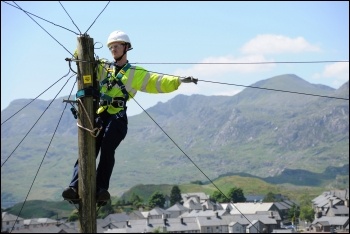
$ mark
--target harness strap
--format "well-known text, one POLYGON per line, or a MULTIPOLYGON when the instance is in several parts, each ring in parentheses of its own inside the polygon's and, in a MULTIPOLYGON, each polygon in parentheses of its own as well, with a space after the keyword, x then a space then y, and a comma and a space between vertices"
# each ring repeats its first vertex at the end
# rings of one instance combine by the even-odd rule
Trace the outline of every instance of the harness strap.
MULTIPOLYGON (((126 63, 122 69, 117 73, 117 70, 115 70, 115 75, 116 79, 114 79, 111 81, 109 80, 112 73, 108 72, 107 78, 106 78, 100 82, 100 86, 104 85, 104 84, 108 83, 108 88, 110 88, 114 86, 116 83, 119 86, 124 96, 126 102, 129 98, 129 95, 126 89, 124 84, 122 83, 121 79, 126 72, 131 66, 129 63, 126 63)), ((104 96, 108 96, 106 95, 101 94, 101 98, 105 100, 104 96)), ((108 101, 108 98, 107 99, 108 101)))
MULTIPOLYGON (((121 90, 123 93, 124 97, 126 101, 129 99, 129 95, 126 89, 125 90, 125 86, 121 81, 121 79, 126 72, 131 66, 129 63, 126 63, 124 67, 116 74, 115 75, 117 79, 116 78, 116 82, 121 89, 121 90)), ((115 72, 117 72, 116 70, 115 72)))
MULTIPOLYGON (((126 72, 131 66, 129 63, 126 63, 122 69, 117 73, 115 77, 120 80, 121 80, 121 79, 126 72)), ((109 81, 111 74, 108 70, 108 74, 106 78, 100 82, 100 86, 102 86, 107 83, 111 81, 109 81)))

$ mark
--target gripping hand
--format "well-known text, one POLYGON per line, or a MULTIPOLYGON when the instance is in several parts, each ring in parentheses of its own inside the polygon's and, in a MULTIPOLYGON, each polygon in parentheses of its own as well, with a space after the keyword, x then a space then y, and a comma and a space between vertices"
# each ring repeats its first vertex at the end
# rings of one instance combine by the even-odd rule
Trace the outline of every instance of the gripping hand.
POLYGON ((180 79, 182 83, 192 83, 192 82, 196 84, 197 84, 198 80, 198 79, 191 77, 193 76, 187 76, 189 77, 182 78, 180 79))
POLYGON ((78 59, 78 49, 75 49, 73 57, 76 59, 78 59))

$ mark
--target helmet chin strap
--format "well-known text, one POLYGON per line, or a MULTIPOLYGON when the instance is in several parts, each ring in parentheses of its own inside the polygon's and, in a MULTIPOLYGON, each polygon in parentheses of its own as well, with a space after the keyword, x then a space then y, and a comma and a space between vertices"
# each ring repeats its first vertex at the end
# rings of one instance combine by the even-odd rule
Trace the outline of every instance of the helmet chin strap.
POLYGON ((124 55, 125 55, 127 51, 126 46, 124 47, 124 51, 122 55, 116 59, 115 60, 116 63, 121 60, 124 55))

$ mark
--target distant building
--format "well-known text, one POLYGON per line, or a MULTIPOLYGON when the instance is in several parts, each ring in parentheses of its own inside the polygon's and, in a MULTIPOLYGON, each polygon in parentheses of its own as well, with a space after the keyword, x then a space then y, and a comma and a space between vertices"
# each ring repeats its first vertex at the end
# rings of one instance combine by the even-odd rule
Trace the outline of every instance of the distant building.
POLYGON ((2 221, 1 232, 10 232, 14 230, 22 229, 24 226, 24 219, 20 217, 16 216, 6 212, 2 212, 2 221))
POLYGON ((170 218, 176 218, 189 211, 190 210, 179 203, 178 202, 171 207, 166 210, 170 213, 170 218))
POLYGON ((209 200, 209 196, 204 193, 200 192, 198 193, 185 193, 181 194, 182 200, 184 202, 185 202, 191 199, 192 200, 195 202, 200 203, 201 203, 205 202, 209 200))
POLYGON ((325 192, 318 196, 312 200, 312 205, 315 212, 315 218, 310 227, 311 231, 322 232, 349 232, 349 188, 344 190, 333 190, 325 192))
MULTIPOLYGON (((215 203, 209 200, 209 197, 203 193, 193 193, 189 194, 182 194, 184 204, 178 203, 166 209, 156 207, 149 211, 138 210, 130 213, 111 214, 102 219, 97 219, 97 233, 130 233, 171 232, 194 233, 254 233, 258 232, 265 233, 271 233, 281 231, 280 226, 282 219, 280 215, 281 210, 286 210, 290 207, 290 203, 264 203, 261 201, 257 202, 233 203, 215 203)), ((22 220, 22 228, 13 231, 17 233, 79 233, 79 222, 66 222, 57 224, 57 220, 41 219, 22 220)), ((320 230, 328 230, 325 226, 329 220, 320 220, 314 227, 318 226, 320 230)), ((343 220, 338 220, 339 226, 345 226, 343 220)), ((329 214, 338 212, 330 209, 329 214)), ((291 230, 285 230, 287 233, 291 230)))

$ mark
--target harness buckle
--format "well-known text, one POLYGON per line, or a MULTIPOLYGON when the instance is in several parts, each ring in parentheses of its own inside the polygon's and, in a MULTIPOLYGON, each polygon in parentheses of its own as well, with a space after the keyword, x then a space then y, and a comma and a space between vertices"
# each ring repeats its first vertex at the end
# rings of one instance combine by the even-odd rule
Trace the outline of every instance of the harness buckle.
POLYGON ((100 100, 99 102, 99 106, 103 106, 108 105, 107 101, 103 100, 100 100))
POLYGON ((116 100, 113 100, 111 103, 112 106, 118 108, 123 108, 125 103, 123 100, 118 100, 120 99, 116 100))
POLYGON ((124 108, 125 106, 125 102, 124 100, 116 99, 112 98, 114 99, 112 101, 104 100, 100 100, 99 105, 102 106, 111 105, 116 108, 124 108))

